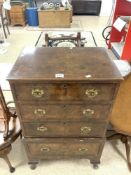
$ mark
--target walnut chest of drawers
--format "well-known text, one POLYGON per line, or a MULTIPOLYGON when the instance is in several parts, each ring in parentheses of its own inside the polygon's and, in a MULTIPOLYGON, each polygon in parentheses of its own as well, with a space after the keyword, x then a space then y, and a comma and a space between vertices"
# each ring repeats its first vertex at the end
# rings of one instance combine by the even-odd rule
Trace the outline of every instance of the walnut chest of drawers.
POLYGON ((108 122, 109 115, 111 111, 114 99, 118 89, 120 81, 122 80, 121 76, 114 64, 108 55, 106 49, 102 48, 37 48, 33 47, 31 48, 25 48, 20 55, 13 68, 7 78, 11 86, 17 110, 18 115, 20 119, 23 132, 23 139, 29 162, 32 166, 33 169, 40 160, 52 159, 77 158, 85 158, 90 159, 90 162, 96 167, 99 162, 100 164, 100 159, 105 141, 105 134, 108 122))

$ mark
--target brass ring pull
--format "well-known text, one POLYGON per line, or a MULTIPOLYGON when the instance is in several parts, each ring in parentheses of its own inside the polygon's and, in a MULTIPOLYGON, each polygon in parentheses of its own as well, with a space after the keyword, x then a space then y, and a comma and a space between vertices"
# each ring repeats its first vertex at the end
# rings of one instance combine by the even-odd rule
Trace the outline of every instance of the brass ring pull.
POLYGON ((46 147, 41 147, 40 151, 41 150, 43 152, 49 152, 50 150, 50 148, 46 147))
POLYGON ((89 98, 93 98, 97 96, 98 94, 98 90, 94 89, 87 89, 85 93, 89 98))
POLYGON ((48 130, 47 127, 43 126, 39 126, 41 127, 37 127, 37 130, 42 132, 46 132, 48 130))
POLYGON ((41 98, 44 94, 44 90, 43 89, 35 88, 33 89, 32 90, 32 96, 33 96, 37 98, 41 98))
POLYGON ((88 148, 79 148, 79 152, 87 152, 88 150, 88 148))
POLYGON ((42 109, 38 108, 40 109, 35 109, 34 112, 35 115, 40 116, 44 116, 46 113, 47 112, 43 109, 42 109))
POLYGON ((94 110, 90 109, 84 109, 83 111, 83 115, 87 117, 91 117, 94 113, 94 110))
POLYGON ((81 127, 81 134, 87 134, 91 132, 91 127, 85 126, 83 127, 81 127))

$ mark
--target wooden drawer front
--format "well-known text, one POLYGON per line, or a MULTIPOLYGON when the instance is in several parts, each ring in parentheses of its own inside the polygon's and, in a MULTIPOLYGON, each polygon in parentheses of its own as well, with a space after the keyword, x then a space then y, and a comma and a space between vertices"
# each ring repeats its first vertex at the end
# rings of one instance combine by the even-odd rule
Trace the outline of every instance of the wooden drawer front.
POLYGON ((37 101, 44 100, 44 101, 51 100, 55 101, 56 100, 73 100, 84 101, 82 100, 89 101, 108 101, 112 100, 114 93, 115 88, 115 84, 74 84, 76 83, 70 84, 61 84, 57 83, 58 84, 20 84, 16 84, 15 90, 16 92, 16 96, 18 100, 33 100, 37 101))
POLYGON ((48 123, 44 122, 45 123, 23 123, 23 128, 24 136, 29 137, 84 137, 88 136, 93 137, 103 137, 105 133, 106 125, 105 123, 94 123, 76 122, 70 123, 72 122, 52 122, 48 123))
POLYGON ((33 139, 30 141, 25 141, 26 147, 28 150, 28 154, 29 152, 30 156, 41 159, 47 158, 45 159, 53 158, 53 156, 56 160, 58 158, 71 157, 79 157, 83 158, 89 156, 96 156, 98 155, 100 150, 104 143, 104 140, 100 139, 99 140, 97 139, 67 139, 63 138, 65 139, 33 139))
POLYGON ((68 105, 56 104, 58 105, 52 104, 48 105, 44 104, 40 104, 36 103, 38 104, 18 104, 21 106, 19 106, 21 117, 23 121, 35 121, 42 120, 40 121, 55 120, 77 120, 94 121, 94 120, 98 121, 99 120, 103 120, 107 119, 109 111, 110 111, 110 105, 87 105, 71 105, 73 104, 68 105))

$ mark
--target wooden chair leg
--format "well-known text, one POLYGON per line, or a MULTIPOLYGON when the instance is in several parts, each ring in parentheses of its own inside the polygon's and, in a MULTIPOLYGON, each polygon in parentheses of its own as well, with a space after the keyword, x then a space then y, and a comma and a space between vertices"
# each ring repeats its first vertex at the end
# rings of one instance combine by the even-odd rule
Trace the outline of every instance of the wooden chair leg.
POLYGON ((127 161, 129 170, 131 171, 131 166, 130 153, 130 144, 128 138, 128 136, 123 136, 121 139, 121 140, 125 145, 126 151, 127 161))
POLYGON ((22 131, 20 134, 20 139, 22 139, 22 131))
POLYGON ((49 45, 49 37, 47 33, 45 35, 45 46, 48 47, 49 45))
POLYGON ((7 30, 9 35, 10 35, 10 33, 8 25, 6 25, 7 30))
POLYGON ((12 173, 16 170, 15 169, 11 164, 9 160, 7 155, 4 155, 2 158, 5 160, 9 167, 10 172, 12 173))
POLYGON ((3 30, 6 40, 7 38, 7 36, 4 24, 3 26, 3 30))
POLYGON ((130 153, 130 145, 128 139, 126 143, 125 142, 126 152, 128 165, 129 170, 131 171, 131 166, 130 153))
POLYGON ((129 141, 128 136, 118 133, 113 132, 115 133, 112 132, 111 134, 111 132, 109 133, 108 131, 107 140, 120 139, 122 142, 123 143, 125 144, 126 153, 128 166, 128 167, 131 172, 131 165, 130 150, 130 145, 129 141))
POLYGON ((9 127, 8 125, 8 121, 6 121, 8 120, 4 121, 5 128, 4 137, 3 135, 4 139, 6 139, 8 135, 8 131, 9 127))
POLYGON ((81 33, 79 31, 77 34, 77 47, 81 47, 81 33))

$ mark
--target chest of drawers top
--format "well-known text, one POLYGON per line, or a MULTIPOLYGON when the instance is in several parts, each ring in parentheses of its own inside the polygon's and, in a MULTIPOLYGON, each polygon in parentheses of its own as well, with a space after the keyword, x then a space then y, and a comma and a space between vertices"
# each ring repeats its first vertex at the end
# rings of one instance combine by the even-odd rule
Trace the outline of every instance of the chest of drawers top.
POLYGON ((74 81, 93 82, 112 81, 119 81, 122 79, 120 74, 115 65, 109 56, 105 48, 98 47, 81 48, 38 48, 32 47, 28 48, 28 47, 22 51, 13 67, 12 71, 10 73, 7 78, 10 82, 14 80, 21 81, 25 81, 29 80, 34 81, 56 81, 74 81))

